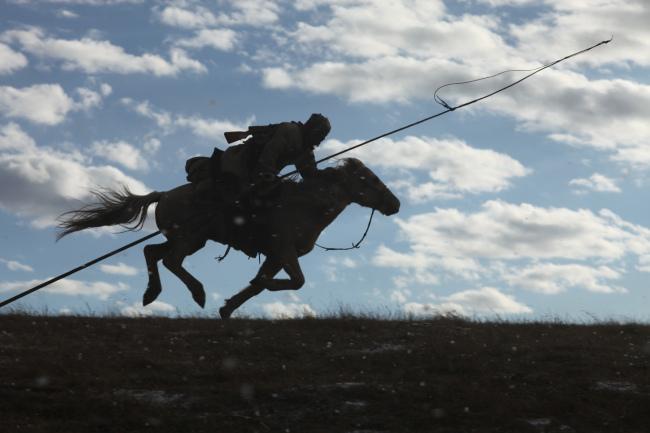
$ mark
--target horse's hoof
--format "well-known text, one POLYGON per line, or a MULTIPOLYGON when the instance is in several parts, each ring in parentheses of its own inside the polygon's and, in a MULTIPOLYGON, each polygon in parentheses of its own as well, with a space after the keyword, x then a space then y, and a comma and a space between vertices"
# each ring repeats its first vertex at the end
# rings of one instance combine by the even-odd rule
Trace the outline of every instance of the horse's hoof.
POLYGON ((145 306, 155 301, 161 292, 160 290, 156 291, 149 288, 145 291, 145 292, 143 296, 143 306, 145 306))
POLYGON ((205 293, 202 289, 201 291, 196 293, 192 293, 192 296, 195 301, 201 308, 205 308, 206 297, 205 293))
POLYGON ((223 306, 219 309, 219 313, 222 320, 227 320, 229 319, 232 312, 225 304, 224 306, 223 306))

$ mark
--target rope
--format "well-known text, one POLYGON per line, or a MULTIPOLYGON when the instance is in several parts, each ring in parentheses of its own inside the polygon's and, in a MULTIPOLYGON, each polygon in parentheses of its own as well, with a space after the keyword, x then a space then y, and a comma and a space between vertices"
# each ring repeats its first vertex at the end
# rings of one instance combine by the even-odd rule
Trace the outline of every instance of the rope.
POLYGON ((605 40, 584 49, 571 54, 545 65, 543 65, 537 68, 527 69, 513 69, 507 70, 488 76, 480 78, 459 82, 449 83, 437 88, 434 93, 434 100, 438 103, 446 108, 450 111, 469 105, 491 96, 507 89, 521 82, 543 70, 551 67, 563 61, 591 50, 601 45, 607 44, 613 40, 613 36, 611 36, 609 40, 605 40), (439 98, 438 93, 442 88, 450 86, 465 84, 486 80, 510 72, 529 72, 533 71, 532 73, 525 76, 521 79, 514 82, 492 93, 452 108, 440 97, 439 98))
POLYGON ((449 104, 440 97, 438 96, 438 92, 443 88, 456 85, 467 84, 480 81, 486 80, 506 73, 513 72, 526 72, 535 71, 543 67, 544 65, 537 68, 527 69, 513 69, 507 70, 488 76, 476 79, 464 81, 445 84, 437 88, 434 93, 434 100, 441 105, 448 109, 453 109, 449 104))
MULTIPOLYGON (((383 138, 405 130, 461 108, 468 106, 488 98, 506 90, 520 83, 538 73, 561 62, 589 51, 597 47, 608 43, 613 40, 613 35, 609 40, 605 40, 579 51, 573 53, 534 70, 535 71, 497 90, 480 97, 471 100, 453 107, 448 107, 446 110, 424 118, 388 132, 382 134, 358 144, 349 147, 345 149, 320 159, 315 164, 320 163, 383 138)), ((299 170, 294 170, 279 177, 282 178, 297 174, 299 170)))

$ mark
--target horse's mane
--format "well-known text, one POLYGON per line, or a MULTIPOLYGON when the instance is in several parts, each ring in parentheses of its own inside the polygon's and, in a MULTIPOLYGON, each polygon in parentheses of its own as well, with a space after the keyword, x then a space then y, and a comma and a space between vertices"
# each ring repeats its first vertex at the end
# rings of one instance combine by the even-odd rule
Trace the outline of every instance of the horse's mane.
POLYGON ((353 158, 344 158, 335 166, 326 168, 318 171, 315 176, 300 180, 293 178, 285 179, 282 184, 283 196, 287 198, 308 199, 316 204, 322 201, 323 203, 331 201, 331 198, 324 194, 323 191, 332 187, 332 186, 341 182, 345 179, 346 173, 352 164, 353 158))
POLYGON ((315 176, 305 179, 300 179, 295 176, 289 177, 283 181, 283 185, 292 191, 300 192, 308 190, 313 188, 317 188, 341 181, 344 177, 346 172, 355 161, 355 158, 346 158, 339 161, 337 165, 319 170, 315 176))

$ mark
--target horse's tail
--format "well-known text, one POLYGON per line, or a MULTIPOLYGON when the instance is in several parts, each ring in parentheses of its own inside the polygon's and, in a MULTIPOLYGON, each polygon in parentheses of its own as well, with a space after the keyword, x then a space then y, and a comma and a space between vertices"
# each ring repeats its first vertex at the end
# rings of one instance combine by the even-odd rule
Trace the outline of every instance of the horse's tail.
POLYGON ((128 231, 136 231, 142 228, 146 220, 148 206, 160 200, 162 193, 155 191, 146 195, 134 195, 125 186, 121 191, 108 190, 100 191, 91 191, 98 202, 84 207, 78 210, 67 212, 58 217, 59 222, 58 226, 61 230, 57 236, 57 240, 71 233, 89 228, 116 225, 120 225, 128 231))

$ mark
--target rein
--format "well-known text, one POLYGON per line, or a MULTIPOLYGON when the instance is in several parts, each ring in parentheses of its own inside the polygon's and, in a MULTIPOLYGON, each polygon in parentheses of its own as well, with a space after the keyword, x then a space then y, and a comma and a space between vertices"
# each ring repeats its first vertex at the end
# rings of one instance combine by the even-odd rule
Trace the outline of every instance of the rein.
POLYGON ((375 209, 372 209, 367 226, 362 236, 358 242, 352 244, 352 246, 343 248, 335 247, 326 247, 322 246, 317 243, 314 244, 325 251, 343 251, 355 249, 358 249, 365 238, 369 230, 375 211, 375 209))

